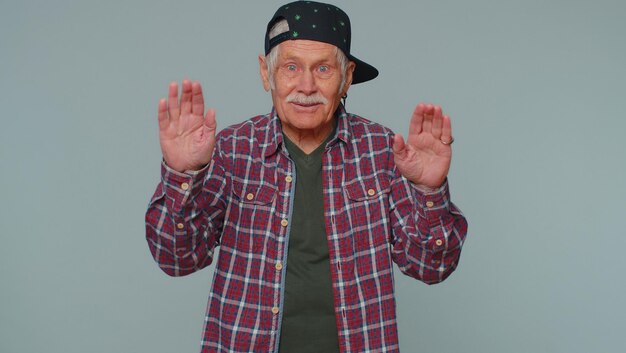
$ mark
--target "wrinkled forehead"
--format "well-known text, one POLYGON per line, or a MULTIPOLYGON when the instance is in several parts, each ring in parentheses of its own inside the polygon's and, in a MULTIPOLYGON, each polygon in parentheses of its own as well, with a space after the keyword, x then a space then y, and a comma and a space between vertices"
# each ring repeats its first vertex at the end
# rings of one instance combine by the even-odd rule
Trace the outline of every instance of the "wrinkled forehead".
POLYGON ((339 49, 335 46, 327 43, 317 41, 305 40, 290 40, 281 43, 277 46, 278 52, 278 57, 283 60, 288 59, 297 59, 301 61, 308 61, 315 62, 319 61, 334 62, 337 58, 337 53, 339 49))

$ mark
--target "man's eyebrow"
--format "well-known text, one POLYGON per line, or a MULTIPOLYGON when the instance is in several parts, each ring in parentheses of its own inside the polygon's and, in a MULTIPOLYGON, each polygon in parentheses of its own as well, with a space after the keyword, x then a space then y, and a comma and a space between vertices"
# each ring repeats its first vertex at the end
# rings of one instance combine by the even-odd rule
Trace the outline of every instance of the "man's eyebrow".
MULTIPOLYGON (((321 63, 328 64, 332 64, 333 62, 333 58, 321 58, 318 60, 314 60, 313 65, 316 65, 321 63)), ((285 61, 296 61, 298 62, 302 60, 298 57, 293 55, 286 55, 281 58, 285 61)))

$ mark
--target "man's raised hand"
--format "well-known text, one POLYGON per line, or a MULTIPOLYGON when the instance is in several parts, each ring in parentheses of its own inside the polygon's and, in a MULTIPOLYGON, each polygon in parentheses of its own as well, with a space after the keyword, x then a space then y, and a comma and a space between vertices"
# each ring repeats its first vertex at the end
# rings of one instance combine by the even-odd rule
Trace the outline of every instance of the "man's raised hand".
POLYGON ((395 163, 401 174, 416 185, 430 189, 436 189, 442 185, 449 171, 451 160, 451 144, 453 140, 451 132, 451 125, 450 118, 442 114, 442 107, 421 103, 416 106, 411 119, 408 137, 406 143, 400 134, 394 135, 393 148, 395 163))
POLYGON ((208 109, 204 115, 204 100, 200 83, 183 80, 182 85, 182 93, 179 102, 178 95, 178 82, 170 82, 168 99, 160 99, 158 106, 158 115, 160 144, 165 162, 172 169, 181 172, 188 170, 197 170, 202 168, 210 162, 215 142, 216 122, 214 109, 208 109))

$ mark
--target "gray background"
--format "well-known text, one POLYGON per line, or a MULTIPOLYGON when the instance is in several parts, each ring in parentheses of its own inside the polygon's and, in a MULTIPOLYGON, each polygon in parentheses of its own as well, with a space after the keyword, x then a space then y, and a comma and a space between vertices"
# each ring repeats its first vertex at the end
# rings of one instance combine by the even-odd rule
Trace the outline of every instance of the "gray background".
MULTIPOLYGON (((352 87, 347 108, 406 134, 412 108, 420 101, 440 103, 453 119, 454 159, 450 176, 453 198, 469 218, 470 232, 458 271, 441 285, 427 286, 398 274, 396 278, 401 346, 404 352, 621 352, 626 347, 624 289, 626 209, 625 117, 626 47, 626 4, 622 1, 436 1, 336 1, 352 17, 353 53, 382 70, 376 81, 352 87)), ((218 124, 222 127, 270 110, 271 102, 260 83, 256 56, 262 51, 265 24, 282 1, 132 1, 2 1, 0 7, 0 168, 0 352, 198 352, 212 267, 185 278, 169 278, 154 265, 144 238, 143 214, 159 177, 160 154, 156 118, 157 100, 166 95, 169 80, 196 79, 203 83, 206 101, 217 110, 218 124)))

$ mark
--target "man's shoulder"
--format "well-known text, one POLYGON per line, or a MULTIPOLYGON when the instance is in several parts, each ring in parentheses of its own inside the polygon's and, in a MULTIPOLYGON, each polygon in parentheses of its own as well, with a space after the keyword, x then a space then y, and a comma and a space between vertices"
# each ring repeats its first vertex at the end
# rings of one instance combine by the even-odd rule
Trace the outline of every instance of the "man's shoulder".
POLYGON ((262 115, 258 115, 236 124, 231 125, 225 128, 218 133, 218 139, 230 136, 251 136, 260 132, 266 131, 272 127, 271 120, 271 113, 262 115))
POLYGON ((228 126, 219 132, 216 137, 216 151, 224 158, 230 158, 235 159, 243 157, 255 159, 259 158, 266 153, 267 148, 274 149, 275 141, 279 128, 278 123, 272 113, 262 115, 258 115, 236 124, 228 126))
POLYGON ((392 130, 385 126, 381 124, 359 115, 351 113, 347 113, 346 116, 350 131, 353 139, 369 138, 374 137, 379 137, 388 138, 394 134, 392 130))

